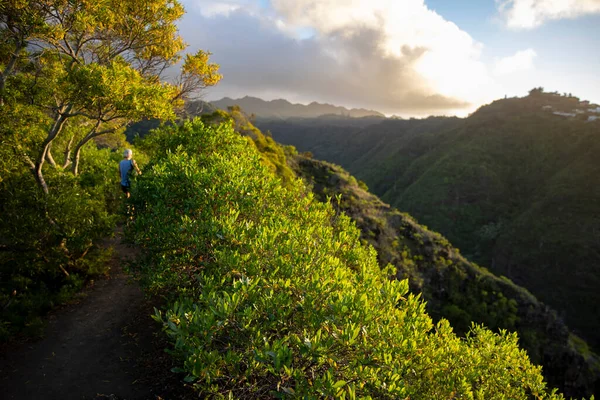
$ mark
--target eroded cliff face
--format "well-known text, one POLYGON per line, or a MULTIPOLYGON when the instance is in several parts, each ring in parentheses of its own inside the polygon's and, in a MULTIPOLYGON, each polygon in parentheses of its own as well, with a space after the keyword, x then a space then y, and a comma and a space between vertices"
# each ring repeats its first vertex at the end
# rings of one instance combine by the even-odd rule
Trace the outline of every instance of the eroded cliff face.
POLYGON ((527 350, 533 362, 542 365, 544 374, 550 385, 558 388, 568 396, 580 397, 599 392, 600 380, 599 360, 596 355, 586 350, 583 342, 572 335, 556 313, 526 290, 504 277, 499 277, 466 259, 442 236, 417 223, 412 217, 393 208, 368 192, 365 185, 338 166, 299 155, 288 161, 296 173, 312 185, 314 193, 323 200, 329 199, 339 211, 345 213, 355 220, 362 233, 362 238, 376 248, 381 265, 393 264, 397 271, 397 278, 408 278, 413 291, 420 293, 426 301, 429 314, 437 319, 444 318, 449 320, 457 333, 466 334, 472 322, 484 324, 492 329, 505 329, 517 332, 522 346, 527 350))

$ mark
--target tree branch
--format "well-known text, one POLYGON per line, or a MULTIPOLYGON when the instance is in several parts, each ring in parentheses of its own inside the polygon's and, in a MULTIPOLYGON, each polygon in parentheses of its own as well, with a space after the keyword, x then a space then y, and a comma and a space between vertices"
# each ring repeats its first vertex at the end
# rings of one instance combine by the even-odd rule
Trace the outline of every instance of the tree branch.
POLYGON ((57 168, 57 165, 51 153, 52 143, 50 143, 47 150, 46 154, 46 158, 47 162, 55 168, 57 168))
POLYGON ((15 51, 11 53, 11 56, 6 66, 2 72, 0 72, 0 106, 4 106, 4 94, 6 85, 6 81, 9 76, 13 74, 15 69, 16 63, 19 57, 19 53, 26 48, 26 44, 24 40, 19 40, 15 39, 16 45, 15 51))
POLYGON ((74 155, 72 163, 72 171, 74 175, 78 175, 79 169, 80 153, 82 148, 92 139, 99 136, 113 132, 121 126, 117 126, 99 131, 97 130, 100 125, 102 121, 98 118, 96 125, 90 130, 88 134, 81 139, 76 146, 74 151, 74 155))
POLYGON ((75 135, 73 135, 69 141, 66 147, 64 154, 64 162, 62 168, 65 169, 71 164, 70 154, 71 154, 72 143, 73 143, 75 135))
POLYGON ((53 124, 46 138, 42 144, 42 150, 35 164, 34 172, 34 176, 39 186, 41 187, 45 194, 50 193, 46 182, 43 176, 43 165, 52 142, 58 136, 66 121, 65 115, 68 114, 72 107, 72 105, 68 105, 63 109, 59 109, 56 113, 57 115, 53 124))

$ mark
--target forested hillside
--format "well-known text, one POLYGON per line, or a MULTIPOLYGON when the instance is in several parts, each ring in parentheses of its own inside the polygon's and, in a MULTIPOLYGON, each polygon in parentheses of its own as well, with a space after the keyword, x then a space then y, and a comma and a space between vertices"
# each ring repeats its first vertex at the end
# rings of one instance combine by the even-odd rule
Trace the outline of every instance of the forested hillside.
POLYGON ((390 204, 417 217, 419 221, 442 233, 468 257, 527 288, 537 297, 559 311, 561 317, 597 349, 600 344, 600 311, 595 305, 600 299, 597 288, 600 283, 600 201, 600 193, 595 181, 600 171, 600 124, 583 117, 566 117, 553 114, 549 108, 563 111, 585 106, 578 99, 534 90, 529 97, 500 100, 481 108, 467 119, 431 117, 423 120, 386 121, 363 128, 346 128, 291 122, 257 122, 261 128, 270 130, 276 140, 313 153, 315 157, 341 164, 390 204))
POLYGON ((199 119, 179 127, 167 128, 146 137, 142 146, 153 159, 137 182, 132 197, 137 216, 128 231, 144 255, 139 271, 149 290, 165 295, 173 303, 169 309, 154 316, 162 322, 174 346, 174 355, 180 359, 188 382, 192 382, 201 395, 232 396, 236 398, 292 397, 379 398, 407 398, 423 399, 462 396, 477 398, 555 398, 544 391, 539 371, 532 367, 525 352, 517 350, 517 337, 502 330, 498 335, 474 325, 463 340, 456 336, 445 319, 434 325, 419 297, 408 293, 408 282, 389 278, 395 274, 393 267, 380 268, 374 249, 361 243, 359 232, 348 217, 316 199, 300 180, 289 181, 286 189, 251 140, 243 138, 233 131, 231 121, 206 127, 199 119))
POLYGON ((408 278, 413 292, 422 294, 427 302, 427 311, 434 319, 447 318, 459 335, 468 332, 473 320, 494 329, 505 329, 518 332, 521 345, 528 351, 534 362, 544 365, 544 375, 552 385, 573 396, 583 396, 594 392, 600 373, 598 360, 580 339, 570 334, 568 329, 555 313, 525 290, 505 279, 501 279, 465 259, 441 236, 416 223, 411 217, 391 208, 366 191, 366 187, 337 166, 297 155, 294 148, 278 146, 269 136, 261 134, 237 107, 232 107, 228 114, 221 111, 203 116, 203 120, 210 123, 230 121, 237 132, 249 138, 259 151, 264 163, 289 186, 292 172, 280 164, 286 160, 293 168, 313 189, 320 199, 325 201, 327 196, 342 196, 332 204, 355 220, 361 230, 361 237, 377 250, 380 267, 390 263, 398 270, 397 279, 408 278))
MULTIPOLYGON (((450 398, 491 399, 563 399, 562 395, 545 383, 541 362, 550 384, 576 396, 593 394, 597 371, 596 359, 584 342, 571 335, 558 317, 526 291, 465 260, 443 237, 426 229, 358 187, 365 187, 341 169, 300 156, 292 146, 281 147, 268 135, 264 135, 235 107, 191 120, 185 114, 184 101, 222 78, 206 51, 182 55, 185 45, 176 24, 185 10, 174 0, 104 0, 92 2, 2 2, 0 11, 0 340, 42 334, 46 312, 67 301, 92 278, 108 274, 108 252, 98 243, 114 232, 118 220, 123 222, 128 240, 141 253, 132 268, 149 295, 161 300, 154 316, 170 342, 169 351, 180 366, 163 374, 179 373, 201 398, 328 398, 427 399, 450 398), (125 199, 117 165, 129 144, 122 133, 134 121, 144 128, 161 125, 132 147, 142 173, 128 177, 125 199), (324 199, 327 194, 339 194, 337 208, 324 199), (180 73, 168 83, 163 79, 166 69, 174 76, 177 65, 180 73)), ((455 123, 439 137, 450 138, 452 132, 466 129, 458 119, 432 119, 411 135, 455 123)), ((556 190, 563 190, 561 176, 555 176, 556 190)), ((332 118, 338 127, 345 125, 344 119, 332 118)), ((418 142, 432 154, 437 154, 425 142, 418 142)))
POLYGON ((367 191, 365 185, 350 175, 339 166, 298 155, 289 160, 300 176, 305 178, 319 198, 325 202, 329 197, 334 207, 350 216, 357 224, 363 239, 377 250, 380 265, 392 264, 397 270, 397 279, 409 278, 411 290, 422 295, 427 305, 427 311, 434 319, 447 318, 457 333, 466 333, 473 321, 484 324, 491 329, 505 329, 518 332, 520 345, 525 348, 534 362, 542 364, 544 375, 552 385, 572 396, 582 396, 597 392, 600 384, 600 359, 589 351, 580 339, 570 334, 568 328, 553 310, 539 301, 524 288, 516 285, 508 279, 499 277, 466 259, 442 236, 417 223, 412 217, 389 206, 367 191))
MULTIPOLYGON (((525 290, 505 279, 501 279, 464 259, 444 238, 415 223, 409 216, 394 210, 364 190, 364 186, 338 167, 297 155, 293 148, 281 148, 267 135, 263 135, 237 107, 231 107, 227 113, 221 111, 203 115, 203 120, 209 123, 231 122, 237 132, 249 138, 259 151, 264 163, 284 180, 284 184, 290 185, 290 170, 281 165, 287 158, 298 174, 311 185, 322 200, 327 196, 342 195, 340 202, 333 203, 357 222, 364 240, 375 246, 381 267, 391 262, 398 270, 398 278, 408 278, 413 292, 422 294, 427 302, 428 311, 435 319, 448 318, 459 335, 468 332, 472 321, 482 323, 494 329, 507 329, 519 333, 521 345, 525 347, 535 362, 543 364, 546 379, 570 395, 581 396, 594 393, 598 378, 598 361, 581 340, 570 334, 568 329, 554 313, 525 290)), ((444 120, 432 119, 433 123, 444 120)))

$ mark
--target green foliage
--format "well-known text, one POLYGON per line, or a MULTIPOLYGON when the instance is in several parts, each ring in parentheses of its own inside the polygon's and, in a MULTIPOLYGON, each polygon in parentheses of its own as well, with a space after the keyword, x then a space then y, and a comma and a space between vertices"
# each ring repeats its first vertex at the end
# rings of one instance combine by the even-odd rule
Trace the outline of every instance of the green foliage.
MULTIPOLYGON (((0 339, 3 340, 20 331, 31 334, 39 334, 42 326, 40 317, 53 306, 64 302, 81 287, 88 277, 106 273, 110 252, 97 246, 98 240, 111 234, 116 220, 116 213, 119 208, 119 200, 115 185, 110 183, 116 181, 115 159, 109 149, 99 150, 90 147, 87 151, 91 162, 86 164, 79 177, 53 169, 47 178, 56 190, 46 195, 38 189, 30 172, 17 169, 4 171, 3 179, 0 183, 0 213, 2 220, 0 227, 0 315, 0 339)), ((8 163, 18 164, 18 159, 7 151, 2 151, 8 163)))
POLYGON ((461 335, 469 331, 472 322, 481 323, 493 330, 503 329, 518 332, 521 346, 526 349, 534 362, 542 364, 548 384, 563 390, 570 396, 578 397, 591 395, 600 372, 597 356, 590 352, 584 352, 571 345, 567 328, 552 310, 532 296, 528 291, 503 277, 498 277, 464 258, 444 237, 416 223, 413 218, 392 208, 373 195, 356 186, 356 180, 340 167, 329 163, 299 156, 292 160, 295 171, 309 182, 320 199, 325 201, 330 198, 334 207, 350 216, 357 224, 363 239, 376 248, 381 266, 390 263, 397 269, 397 278, 402 279, 408 278, 413 291, 422 295, 427 304, 427 312, 436 320, 447 318, 456 332, 461 335))
MULTIPOLYGON (((63 302, 91 276, 106 273, 108 252, 100 250, 98 240, 112 233, 121 204, 117 181, 117 166, 122 149, 126 144, 120 131, 130 121, 145 118, 174 119, 177 108, 196 91, 215 84, 221 79, 217 65, 209 62, 209 53, 201 51, 185 56, 180 75, 173 83, 160 82, 162 71, 181 61, 180 52, 186 47, 175 25, 185 11, 177 0, 129 0, 67 1, 7 0, 0 5, 0 214, 0 336, 6 337, 28 326, 41 326, 39 316, 54 304, 63 302)), ((143 155, 136 152, 138 162, 144 163, 143 155)))
POLYGON ((559 311, 571 328, 576 329, 595 349, 599 349, 600 309, 594 305, 599 302, 600 262, 597 239, 600 228, 600 186, 593 183, 600 172, 600 141, 598 123, 560 117, 545 109, 570 112, 587 107, 577 97, 544 92, 542 88, 535 88, 528 97, 503 99, 483 107, 466 119, 446 118, 429 118, 421 120, 387 121, 369 126, 340 128, 323 123, 310 126, 308 122, 271 122, 259 124, 260 129, 270 129, 275 139, 315 153, 315 157, 341 165, 368 185, 385 202, 416 217, 420 222, 443 234, 468 257, 499 275, 504 275, 531 291, 537 298, 559 311))
POLYGON ((167 119, 175 117, 170 101, 176 96, 176 89, 170 85, 163 84, 153 79, 149 79, 133 68, 122 58, 116 58, 106 65, 102 65, 94 63, 73 67, 69 74, 65 77, 68 81, 63 83, 70 85, 68 89, 69 94, 77 103, 81 110, 91 110, 95 108, 102 110, 111 108, 119 110, 120 114, 134 120, 144 117, 150 117, 167 119))
POLYGON ((298 153, 293 146, 283 147, 276 143, 270 135, 265 135, 258 129, 254 126, 247 116, 243 113, 239 107, 235 106, 229 108, 229 112, 218 110, 213 113, 201 116, 203 120, 210 123, 221 123, 224 121, 229 121, 233 124, 235 131, 248 138, 254 144, 261 155, 262 160, 265 165, 282 179, 284 186, 289 185, 295 178, 295 174, 288 165, 287 161, 287 157, 298 153))
POLYGON ((300 181, 291 181, 286 189, 261 160, 261 155, 234 132, 230 124, 205 126, 199 119, 177 128, 165 129, 147 137, 145 145, 153 159, 132 193, 137 216, 127 232, 143 250, 142 276, 148 288, 165 294, 173 301, 167 311, 155 315, 173 341, 173 354, 180 358, 186 377, 204 396, 219 398, 395 398, 452 398, 497 399, 562 398, 545 392, 540 369, 531 365, 525 352, 518 348, 516 335, 503 332, 496 334, 475 325, 465 340, 457 337, 445 320, 434 326, 418 296, 409 294, 407 281, 390 280, 391 268, 379 269, 374 249, 361 245, 358 231, 349 218, 334 211, 330 205, 316 201, 300 181))

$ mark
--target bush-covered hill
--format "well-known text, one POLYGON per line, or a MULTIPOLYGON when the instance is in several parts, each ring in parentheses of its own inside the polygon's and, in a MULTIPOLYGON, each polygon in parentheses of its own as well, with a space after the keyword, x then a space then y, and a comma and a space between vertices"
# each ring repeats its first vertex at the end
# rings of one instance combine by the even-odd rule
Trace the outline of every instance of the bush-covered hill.
MULTIPOLYGON (((287 157, 300 175, 314 185, 318 196, 342 194, 341 208, 356 221, 362 232, 362 237, 376 248, 381 266, 390 262, 398 268, 399 277, 409 277, 413 292, 422 293, 427 302, 428 311, 436 321, 442 317, 449 319, 457 332, 463 334, 468 331, 472 321, 483 323, 493 329, 503 328, 519 332, 521 345, 528 350, 534 361, 544 366, 544 374, 553 386, 562 388, 569 395, 579 396, 592 394, 598 376, 597 361, 581 340, 569 334, 568 330, 555 313, 539 302, 525 290, 504 279, 499 279, 485 270, 465 260, 445 239, 417 224, 407 215, 394 210, 360 187, 364 186, 338 167, 296 155, 295 148, 278 146, 269 135, 263 135, 237 107, 231 107, 229 112, 220 111, 201 115, 204 121, 212 124, 226 122, 232 123, 235 131, 249 139, 259 151, 262 163, 284 180, 284 184, 289 185, 294 173, 285 166, 287 157)), ((425 121, 428 127, 438 127, 446 123, 459 123, 459 119, 431 118, 425 121)), ((426 128, 413 128, 402 137, 418 142, 426 128)), ((391 128, 400 123, 409 128, 417 121, 386 121, 391 128)), ((295 121, 318 126, 319 122, 304 120, 295 121)), ((386 149, 384 140, 380 141, 381 150, 386 149)), ((387 133, 393 138, 394 131, 390 128, 387 133)), ((356 149, 355 157, 359 158, 360 149, 356 149)), ((142 130, 142 136, 148 134, 147 130, 142 130)))
MULTIPOLYGON (((362 232, 362 237, 376 248, 382 267, 391 261, 399 271, 401 277, 410 277, 412 289, 417 293, 423 293, 428 303, 428 312, 436 319, 442 317, 450 319, 455 330, 465 333, 473 320, 493 328, 504 328, 518 331, 521 337, 521 343, 534 357, 535 362, 544 364, 545 375, 552 385, 564 389, 568 395, 580 396, 592 393, 600 375, 597 358, 589 352, 585 344, 575 336, 568 336, 568 330, 562 321, 557 320, 555 313, 539 302, 525 290, 498 278, 457 255, 458 251, 452 248, 443 237, 434 243, 443 248, 430 253, 429 248, 389 220, 397 221, 399 213, 366 191, 366 187, 337 166, 300 156, 289 146, 275 150, 279 146, 252 125, 238 107, 232 107, 229 114, 221 112, 202 116, 205 121, 214 121, 232 120, 236 131, 244 136, 252 138, 263 158, 272 157, 276 151, 278 164, 287 155, 288 161, 299 175, 312 185, 319 197, 324 200, 327 195, 343 195, 341 203, 333 203, 342 206, 344 212, 356 221, 362 232), (447 260, 437 254, 455 254, 450 258, 456 263, 455 274, 441 273, 445 278, 432 279, 423 277, 449 270, 446 266, 447 260), (399 252, 398 243, 406 241, 413 243, 408 249, 404 248, 399 252), (422 253, 413 257, 413 262, 408 255, 410 249, 422 253), (457 286, 453 280, 461 281, 460 290, 454 290, 457 286), (265 142, 271 143, 268 147, 263 146, 265 142), (423 258, 424 254, 436 255, 423 258)), ((413 222, 408 215, 402 214, 404 220, 411 221, 408 225, 419 232, 416 237, 440 236, 413 222)), ((279 169, 270 168, 288 182, 289 173, 281 174, 279 169)), ((430 119, 438 123, 442 119, 430 119)))
POLYGON ((339 164, 367 183, 374 193, 393 206, 409 213, 433 229, 442 233, 468 257, 527 288, 538 298, 559 311, 562 319, 596 348, 600 348, 600 310, 596 305, 600 300, 600 233, 600 187, 595 184, 600 170, 600 123, 554 115, 548 108, 564 111, 586 104, 573 97, 564 97, 533 90, 529 97, 500 100, 482 108, 468 118, 430 118, 422 120, 387 121, 360 129, 320 126, 287 122, 259 124, 262 129, 269 129, 276 140, 313 153, 315 157, 339 164))
POLYGON ((532 366, 526 353, 518 349, 516 336, 503 332, 498 335, 476 325, 464 339, 457 337, 444 319, 434 326, 419 297, 408 293, 408 281, 389 279, 392 269, 379 267, 374 249, 361 243, 359 231, 349 218, 317 200, 300 181, 293 180, 286 189, 268 167, 252 143, 236 134, 229 123, 207 127, 198 120, 160 131, 145 139, 145 149, 153 158, 131 195, 137 216, 128 231, 146 256, 141 272, 148 287, 165 294, 173 301, 169 311, 156 313, 173 342, 174 354, 181 359, 182 369, 202 395, 235 398, 409 398, 413 399, 452 398, 496 399, 559 398, 546 392, 539 369, 532 366))
POLYGON ((500 278, 464 258, 444 237, 416 223, 413 218, 392 208, 367 191, 365 185, 338 166, 299 155, 289 160, 298 174, 312 184, 313 190, 322 201, 331 198, 333 206, 351 217, 361 231, 361 237, 377 250, 380 265, 392 264, 397 270, 398 279, 408 278, 412 291, 421 293, 427 305, 427 311, 434 319, 447 318, 457 333, 467 332, 472 321, 484 324, 491 329, 505 329, 518 332, 520 345, 527 350, 534 363, 542 364, 544 375, 551 385, 558 387, 571 396, 582 396, 600 392, 600 363, 598 357, 582 350, 579 339, 569 334, 569 330, 553 311, 539 301, 525 289, 504 278, 500 278))

